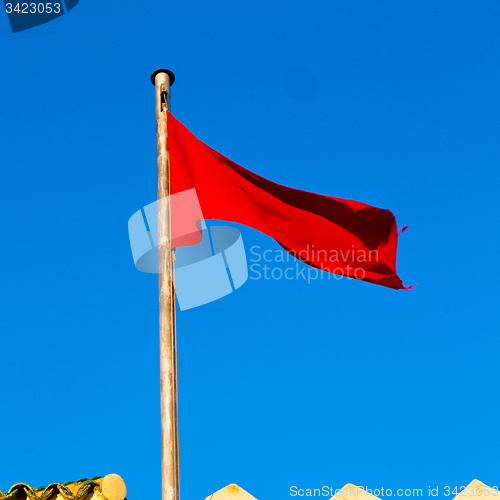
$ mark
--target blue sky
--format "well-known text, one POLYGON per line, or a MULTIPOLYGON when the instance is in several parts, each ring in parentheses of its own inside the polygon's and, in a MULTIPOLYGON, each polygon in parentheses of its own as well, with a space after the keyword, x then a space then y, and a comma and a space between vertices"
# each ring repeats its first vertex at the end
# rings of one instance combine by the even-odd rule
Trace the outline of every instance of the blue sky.
MULTIPOLYGON (((498 286, 497 282, 500 96, 500 3, 493 1, 320 1, 312 3, 255 0, 251 2, 103 2, 82 0, 70 13, 32 30, 12 35, 6 14, 0 15, 1 165, 0 192, 3 204, 1 261, 0 370, 0 491, 22 480, 34 486, 116 472, 126 480, 130 498, 160 498, 160 452, 157 276, 139 273, 134 267, 126 229, 130 215, 156 198, 154 91, 148 76, 159 67, 169 67, 177 76, 172 91, 172 112, 204 142, 249 169, 288 186, 368 203, 397 212, 399 226, 411 225, 399 241, 398 272, 406 284, 419 283, 414 292, 396 291, 357 281, 249 280, 241 289, 219 301, 178 315, 178 344, 181 488, 183 499, 202 499, 229 483, 237 483, 260 500, 290 498, 290 488, 340 487, 348 482, 373 488, 441 488, 465 485, 475 478, 500 487, 498 286)), ((248 228, 241 228, 246 248, 278 249, 274 241, 248 228)))

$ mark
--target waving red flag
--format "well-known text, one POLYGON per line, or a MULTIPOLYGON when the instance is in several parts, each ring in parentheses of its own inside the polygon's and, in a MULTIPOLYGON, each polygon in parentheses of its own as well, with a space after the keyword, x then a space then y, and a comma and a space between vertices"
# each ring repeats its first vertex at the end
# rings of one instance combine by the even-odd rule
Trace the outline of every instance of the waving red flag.
POLYGON ((254 228, 273 238, 289 253, 303 262, 322 270, 396 289, 405 288, 396 271, 396 256, 398 233, 394 215, 388 210, 376 208, 359 202, 324 196, 279 185, 245 169, 209 147, 198 139, 169 112, 167 118, 168 145, 170 158, 171 195, 195 188, 204 218, 232 221, 254 228))

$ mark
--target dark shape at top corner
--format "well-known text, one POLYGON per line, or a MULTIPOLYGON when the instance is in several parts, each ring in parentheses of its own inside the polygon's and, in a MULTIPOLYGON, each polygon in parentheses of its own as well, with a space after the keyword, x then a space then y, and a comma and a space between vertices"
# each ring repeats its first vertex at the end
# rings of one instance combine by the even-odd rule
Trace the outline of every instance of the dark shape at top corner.
POLYGON ((43 2, 30 4, 17 2, 19 3, 4 1, 6 10, 11 27, 13 33, 24 31, 51 21, 65 14, 60 1, 48 4, 44 4, 43 2), (33 5, 36 10, 33 12, 33 5))
POLYGON ((66 12, 68 12, 71 10, 78 4, 79 0, 65 0, 66 12))

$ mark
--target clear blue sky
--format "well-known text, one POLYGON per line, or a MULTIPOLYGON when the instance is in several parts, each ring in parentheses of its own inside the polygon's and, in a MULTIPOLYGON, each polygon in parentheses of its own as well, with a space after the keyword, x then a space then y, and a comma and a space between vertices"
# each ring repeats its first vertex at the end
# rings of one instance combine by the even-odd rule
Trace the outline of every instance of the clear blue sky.
MULTIPOLYGON (((1 180, 2 215, 0 349, 0 490, 22 480, 37 485, 117 472, 126 480, 130 499, 160 499, 160 449, 157 276, 141 274, 133 267, 126 222, 135 211, 156 199, 154 91, 148 77, 160 66, 177 73, 172 92, 172 112, 203 141, 250 170, 288 186, 368 203, 397 212, 399 226, 411 225, 399 242, 398 271, 406 284, 419 283, 415 292, 396 291, 346 279, 314 282, 249 280, 240 290, 219 301, 178 315, 178 344, 181 486, 183 500, 200 499, 234 481, 260 500, 290 498, 289 488, 339 487, 349 482, 377 489, 466 485, 474 478, 499 486, 499 409, 498 204, 500 145, 500 4, 496 1, 332 1, 304 2, 255 1, 110 2, 83 0, 69 14, 32 30, 12 35, 6 14, 0 14, 1 180)), ((246 247, 279 248, 270 238, 241 227, 246 247)))

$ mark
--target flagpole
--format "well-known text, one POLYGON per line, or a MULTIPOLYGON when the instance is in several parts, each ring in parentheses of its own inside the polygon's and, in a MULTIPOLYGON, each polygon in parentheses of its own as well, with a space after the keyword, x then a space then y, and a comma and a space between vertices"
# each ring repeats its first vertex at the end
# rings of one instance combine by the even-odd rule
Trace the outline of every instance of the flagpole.
POLYGON ((170 86, 174 83, 175 76, 170 70, 158 69, 151 76, 151 81, 155 85, 156 107, 157 155, 158 242, 159 258, 159 304, 160 344, 160 379, 161 415, 162 493, 162 500, 179 500, 179 461, 178 428, 177 367, 176 344, 175 304, 173 264, 175 259, 171 245, 170 176, 170 169, 167 136, 167 110, 170 111, 170 86))

